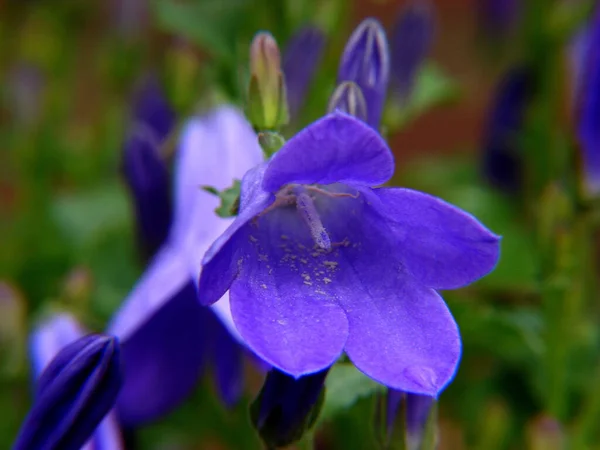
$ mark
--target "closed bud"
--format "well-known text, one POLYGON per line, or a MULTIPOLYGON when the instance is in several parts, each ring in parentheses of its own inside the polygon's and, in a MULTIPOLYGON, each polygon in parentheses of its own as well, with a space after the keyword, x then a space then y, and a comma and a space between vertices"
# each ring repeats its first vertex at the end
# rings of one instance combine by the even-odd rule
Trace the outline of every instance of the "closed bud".
POLYGON ((62 349, 44 370, 38 380, 34 403, 22 426, 14 446, 14 450, 38 450, 79 449, 84 445, 113 406, 121 385, 119 346, 116 338, 102 335, 89 335, 78 339, 62 349))
POLYGON ((527 432, 528 450, 559 450, 565 448, 565 433, 559 422, 551 417, 543 415, 534 419, 527 427, 527 432))
POLYGON ((124 176, 131 193, 136 220, 136 234, 141 255, 144 259, 148 259, 154 254, 167 238, 170 226, 172 214, 172 207, 170 191, 170 178, 167 166, 159 151, 159 143, 147 127, 139 126, 129 137, 126 141, 123 158, 123 170, 124 176))
POLYGON ((330 99, 328 107, 328 111, 331 112, 337 110, 345 112, 361 120, 366 122, 367 118, 367 105, 363 94, 359 86, 355 83, 351 81, 344 81, 336 89, 330 99))
POLYGON ((298 31, 292 36, 285 49, 282 66, 285 77, 287 96, 289 108, 289 113, 292 118, 296 117, 298 113, 305 101, 307 92, 311 82, 321 61, 325 45, 325 35, 319 28, 308 26, 298 31))
POLYGON ((388 45, 385 31, 380 23, 376 19, 368 18, 363 21, 355 30, 347 42, 343 53, 338 71, 338 84, 347 81, 353 81, 359 86, 364 96, 367 107, 367 123, 374 128, 378 128, 379 126, 388 86, 390 71, 390 61, 388 45))
POLYGON ((389 389, 386 395, 384 412, 385 416, 385 429, 384 448, 395 448, 393 443, 401 441, 405 444, 401 447, 409 450, 421 450, 434 448, 437 441, 437 432, 435 412, 435 398, 429 396, 404 392, 393 389, 389 389))
POLYGON ((412 0, 401 12, 393 28, 390 41, 391 51, 391 81, 393 90, 399 101, 404 102, 409 98, 414 86, 418 71, 430 50, 433 40, 434 24, 432 11, 433 7, 428 0, 412 0))
POLYGON ((250 121, 255 127, 261 130, 275 129, 284 125, 288 122, 288 111, 284 76, 282 72, 280 51, 274 38, 268 32, 260 32, 254 37, 250 49, 250 82, 248 96, 247 114, 250 121))
POLYGON ((302 438, 303 434, 313 426, 319 414, 324 398, 324 383, 329 369, 301 377, 297 379, 276 369, 272 369, 267 375, 267 377, 258 397, 251 406, 251 417, 253 424, 268 448, 276 448, 286 446, 302 438))
POLYGON ((517 66, 504 76, 499 84, 491 105, 483 138, 482 169, 484 177, 490 184, 508 193, 518 194, 522 190, 523 151, 520 133, 523 129, 527 108, 532 98, 534 85, 531 72, 528 68, 517 66))
POLYGON ((258 134, 258 139, 262 149, 266 156, 269 157, 276 153, 285 143, 285 139, 279 134, 275 132, 270 132, 262 132, 258 134))

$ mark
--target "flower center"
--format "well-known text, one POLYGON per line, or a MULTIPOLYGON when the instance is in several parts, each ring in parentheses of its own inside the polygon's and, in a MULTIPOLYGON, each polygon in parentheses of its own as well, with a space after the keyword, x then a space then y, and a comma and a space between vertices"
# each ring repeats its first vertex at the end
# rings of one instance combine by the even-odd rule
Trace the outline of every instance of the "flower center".
POLYGON ((289 184, 283 187, 276 195, 276 199, 261 215, 281 206, 288 206, 295 205, 300 216, 308 228, 312 238, 318 248, 329 251, 332 247, 331 240, 327 231, 324 226, 314 202, 314 196, 318 194, 330 197, 358 197, 358 193, 355 194, 330 192, 320 187, 312 185, 289 184))

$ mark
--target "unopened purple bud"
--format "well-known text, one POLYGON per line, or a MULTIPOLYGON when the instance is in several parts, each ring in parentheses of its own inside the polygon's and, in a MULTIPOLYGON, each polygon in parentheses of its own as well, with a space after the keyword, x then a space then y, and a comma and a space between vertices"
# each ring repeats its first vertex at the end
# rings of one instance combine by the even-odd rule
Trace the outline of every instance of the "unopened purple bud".
POLYGON ((126 141, 123 158, 123 170, 126 181, 131 193, 136 217, 137 236, 143 257, 148 258, 154 254, 167 238, 171 223, 172 209, 169 172, 166 164, 159 152, 159 143, 153 133, 140 123, 126 141))
POLYGON ((585 38, 587 42, 583 46, 580 58, 579 81, 578 91, 576 97, 577 135, 582 151, 582 158, 586 189, 590 195, 597 196, 600 192, 600 7, 597 7, 593 15, 585 38))
POLYGON ((304 433, 312 427, 317 419, 324 396, 324 383, 329 369, 309 375, 303 376, 297 379, 276 369, 272 369, 268 374, 264 384, 258 397, 251 406, 251 416, 253 424, 268 447, 276 448, 288 445, 300 439, 304 433))
POLYGON ((338 86, 331 97, 329 102, 328 109, 329 112, 333 112, 336 110, 342 111, 356 117, 361 120, 366 122, 367 118, 367 106, 365 98, 359 86, 355 83, 351 81, 345 81, 338 86))
POLYGON ((283 72, 285 76, 285 82, 287 90, 287 97, 290 117, 296 117, 304 102, 307 91, 322 58, 323 52, 325 45, 325 35, 321 30, 315 27, 309 26, 300 30, 293 35, 287 45, 283 55, 283 72))
POLYGON ((406 445, 407 450, 418 450, 423 442, 427 424, 435 404, 435 399, 430 396, 415 394, 389 389, 387 394, 386 403, 386 423, 388 440, 391 437, 395 423, 399 418, 403 417, 405 422, 402 428, 405 433, 403 437, 406 445), (403 414, 400 413, 403 408, 404 410, 403 414))
POLYGON ((390 73, 390 61, 388 45, 385 31, 380 23, 372 18, 367 18, 353 32, 346 45, 343 53, 338 71, 338 84, 345 81, 353 81, 361 88, 367 105, 367 123, 374 128, 378 128, 380 123, 383 108, 385 101, 390 73))
POLYGON ((134 123, 134 128, 139 123, 146 127, 155 134, 156 140, 161 143, 165 140, 174 127, 175 121, 175 115, 157 79, 153 76, 149 76, 141 82, 134 96, 133 103, 132 119, 134 123))
POLYGON ((516 67, 506 74, 499 84, 492 103, 484 136, 483 149, 483 169, 484 177, 493 185, 507 192, 517 193, 521 186, 522 166, 523 157, 519 140, 519 133, 523 127, 527 106, 532 96, 533 81, 531 71, 524 67, 516 67))
POLYGON ((477 2, 479 10, 480 25, 484 33, 495 39, 501 38, 507 35, 515 25, 518 19, 522 3, 518 0, 480 0, 477 2))
POLYGON ((84 445, 113 406, 121 385, 119 346, 116 338, 102 335, 88 335, 77 340, 60 351, 41 374, 38 382, 33 406, 23 424, 14 445, 14 450, 38 450, 79 449, 84 445))
POLYGON ((428 0, 412 0, 401 12, 393 28, 390 41, 391 53, 391 78, 392 88, 401 101, 405 101, 411 94, 419 68, 430 51, 433 40, 434 30, 433 7, 428 0))
POLYGON ((271 34, 266 32, 259 32, 253 39, 250 49, 250 82, 248 96, 247 114, 250 121, 256 128, 263 130, 275 129, 287 123, 288 119, 288 110, 284 77, 281 67, 281 58, 279 48, 275 40, 271 34))

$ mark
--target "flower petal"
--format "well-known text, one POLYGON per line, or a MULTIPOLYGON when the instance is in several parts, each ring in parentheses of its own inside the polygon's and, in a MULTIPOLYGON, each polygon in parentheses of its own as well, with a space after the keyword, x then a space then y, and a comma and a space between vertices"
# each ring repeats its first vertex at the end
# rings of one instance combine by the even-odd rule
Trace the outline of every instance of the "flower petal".
POLYGON ((467 285, 489 273, 495 266, 499 257, 499 245, 500 237, 491 232, 472 216, 464 211, 445 202, 438 198, 413 190, 396 188, 383 188, 373 191, 380 200, 373 203, 376 209, 387 219, 386 223, 389 228, 388 238, 402 248, 401 257, 407 269, 420 283, 435 289, 452 289, 467 285))
POLYGON ((236 219, 212 245, 205 254, 202 263, 202 268, 198 282, 198 297, 201 304, 210 305, 217 301, 226 293, 237 274, 242 261, 240 260, 246 241, 246 226, 248 222, 268 207, 274 200, 274 196, 263 190, 260 185, 266 165, 262 164, 249 171, 243 178, 241 188, 240 212, 236 219))
POLYGON ((212 313, 197 303, 195 289, 186 264, 177 251, 169 247, 164 247, 113 319, 108 330, 121 338, 124 367, 124 382, 117 404, 120 418, 125 424, 133 426, 149 422, 167 413, 182 402, 195 386, 201 373, 205 360, 205 316, 212 313))
POLYGON ((265 172, 263 186, 266 191, 275 192, 287 183, 312 184, 322 184, 341 183, 371 186, 381 184, 389 180, 394 170, 393 156, 387 145, 377 132, 359 120, 339 111, 328 115, 310 125, 292 138, 272 157, 265 172))
MULTIPOLYGON (((453 377, 459 361, 461 348, 460 338, 457 326, 443 300, 435 291, 410 283, 406 279, 378 287, 378 292, 363 297, 361 302, 356 298, 343 301, 348 315, 350 333, 345 350, 349 357, 359 370, 381 383, 393 388, 414 393, 436 396, 453 377)), ((370 286, 377 282, 375 278, 369 281, 370 286)))
POLYGON ((363 194, 356 198, 338 197, 330 199, 323 215, 325 226, 333 242, 339 243, 328 255, 327 279, 321 278, 325 283, 315 283, 343 308, 348 318, 349 334, 345 349, 349 357, 361 371, 385 385, 408 392, 435 395, 448 383, 455 371, 460 353, 460 340, 456 324, 440 296, 433 290, 421 285, 405 270, 402 259, 405 248, 390 242, 385 223, 372 207, 372 201, 363 194))
POLYGON ((306 252, 313 244, 308 228, 302 223, 293 209, 276 209, 248 225, 243 256, 244 260, 239 277, 231 286, 230 295, 231 310, 235 325, 249 347, 264 360, 283 371, 297 377, 324 369, 333 363, 340 355, 347 337, 348 325, 343 310, 311 281, 316 275, 309 267, 309 260, 295 254, 295 249, 301 246, 306 252))
POLYGON ((185 233, 192 229, 197 233, 212 227, 212 218, 219 219, 213 211, 220 204, 217 197, 202 190, 201 186, 212 186, 218 189, 230 188, 234 179, 241 179, 247 171, 263 161, 262 151, 258 143, 256 134, 241 112, 235 108, 228 106, 217 108, 210 116, 191 119, 186 125, 182 133, 175 163, 175 222, 173 226, 172 239, 185 233), (199 216, 204 220, 193 224, 193 216, 199 216))

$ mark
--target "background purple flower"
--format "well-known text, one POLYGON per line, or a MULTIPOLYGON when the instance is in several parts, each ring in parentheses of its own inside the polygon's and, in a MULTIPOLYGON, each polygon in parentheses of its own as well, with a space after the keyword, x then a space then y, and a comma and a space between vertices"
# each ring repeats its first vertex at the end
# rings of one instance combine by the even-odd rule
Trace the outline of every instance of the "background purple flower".
POLYGON ((113 319, 109 329, 121 339, 125 365, 124 384, 117 406, 121 420, 132 426, 155 420, 180 404, 195 386, 205 364, 213 364, 219 392, 227 405, 235 402, 241 393, 242 359, 243 348, 237 338, 237 333, 229 317, 228 300, 226 296, 210 310, 198 304, 194 278, 200 263, 199 259, 216 237, 231 223, 231 219, 223 219, 214 214, 220 200, 200 187, 209 185, 221 190, 229 187, 235 179, 263 159, 256 135, 239 111, 223 106, 205 118, 195 118, 189 121, 183 132, 178 150, 175 171, 175 215, 168 241, 161 249, 113 319))
POLYGON ((325 45, 325 35, 319 28, 312 26, 307 26, 302 28, 292 35, 286 46, 283 56, 282 68, 285 78, 289 113, 292 118, 297 116, 306 98, 308 89, 322 58, 325 45))
POLYGON ((429 53, 433 42, 434 27, 433 12, 433 5, 427 0, 413 0, 402 9, 393 27, 390 40, 391 54, 391 79, 392 89, 401 101, 406 101, 412 91, 419 68, 429 53))
POLYGON ((532 98, 534 85, 531 70, 524 66, 519 66, 510 70, 500 81, 491 105, 483 138, 482 161, 484 177, 493 185, 507 192, 516 193, 520 191, 522 184, 522 170, 523 162, 522 143, 518 140, 524 124, 527 107, 532 98))
POLYGON ((137 236, 142 253, 146 259, 152 256, 167 238, 171 221, 172 211, 169 170, 160 149, 174 125, 174 115, 155 78, 147 78, 136 93, 133 109, 132 123, 124 147, 122 164, 125 179, 132 195, 136 221, 137 236))
POLYGON ((377 132, 356 119, 337 112, 319 120, 296 135, 266 163, 253 168, 243 178, 239 217, 205 254, 199 285, 199 296, 202 304, 212 304, 229 290, 232 316, 237 329, 252 350, 273 366, 296 377, 319 371, 333 364, 344 350, 359 369, 384 385, 410 392, 436 395, 454 375, 460 354, 460 340, 456 324, 436 289, 453 289, 469 284, 494 269, 499 253, 498 238, 468 214, 434 197, 409 189, 371 188, 389 180, 395 168, 391 152, 377 132))
POLYGON ((578 80, 579 89, 576 95, 577 136, 582 150, 582 157, 585 182, 590 193, 596 195, 600 190, 600 8, 596 8, 589 26, 589 30, 583 39, 587 39, 587 43, 583 42, 580 59, 581 63, 578 80))

